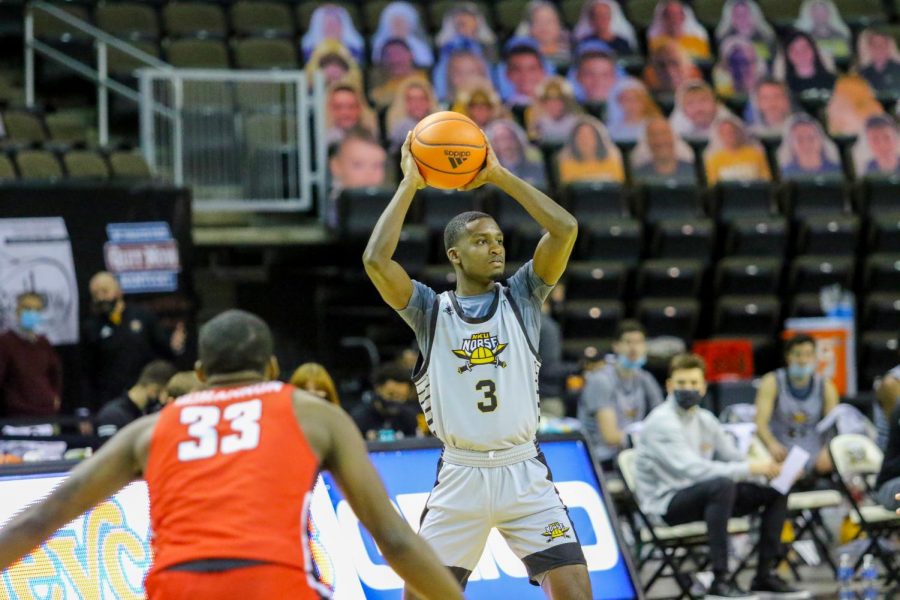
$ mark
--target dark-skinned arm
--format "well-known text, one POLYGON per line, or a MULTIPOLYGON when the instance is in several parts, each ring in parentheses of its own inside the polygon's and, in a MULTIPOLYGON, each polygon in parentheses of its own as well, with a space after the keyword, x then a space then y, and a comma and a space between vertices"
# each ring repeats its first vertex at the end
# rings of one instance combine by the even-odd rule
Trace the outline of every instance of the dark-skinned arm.
POLYGON ((467 191, 491 182, 518 202, 547 232, 538 243, 533 260, 534 271, 543 282, 549 285, 556 284, 564 272, 577 238, 578 227, 576 219, 566 210, 548 196, 530 184, 514 175, 500 164, 489 142, 485 165, 473 182, 461 189, 467 191))
POLYGON ((416 191, 424 187, 425 183, 409 150, 411 134, 409 134, 401 149, 401 166, 404 176, 395 194, 376 224, 363 255, 365 271, 387 304, 396 310, 404 309, 408 304, 413 292, 412 281, 403 267, 392 258, 400 240, 403 224, 416 191))

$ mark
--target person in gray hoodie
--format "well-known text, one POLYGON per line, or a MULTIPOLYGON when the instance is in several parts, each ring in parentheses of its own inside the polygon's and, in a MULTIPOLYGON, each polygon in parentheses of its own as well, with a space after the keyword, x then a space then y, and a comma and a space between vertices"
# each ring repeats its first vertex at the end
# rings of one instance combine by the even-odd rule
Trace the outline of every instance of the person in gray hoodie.
POLYGON ((786 515, 787 497, 768 486, 748 481, 753 475, 772 479, 780 473, 781 465, 771 460, 749 461, 738 452, 734 443, 713 414, 699 406, 706 393, 705 364, 702 358, 693 354, 681 354, 672 359, 666 384, 668 396, 662 404, 650 412, 636 446, 636 494, 640 507, 649 517, 667 525, 676 525, 696 521, 705 521, 708 531, 710 559, 715 578, 705 598, 756 598, 758 592, 768 598, 808 598, 808 593, 795 591, 773 572, 783 554, 780 537, 786 515), (731 518, 761 512, 759 553, 757 571, 749 594, 729 580, 727 523, 731 518))

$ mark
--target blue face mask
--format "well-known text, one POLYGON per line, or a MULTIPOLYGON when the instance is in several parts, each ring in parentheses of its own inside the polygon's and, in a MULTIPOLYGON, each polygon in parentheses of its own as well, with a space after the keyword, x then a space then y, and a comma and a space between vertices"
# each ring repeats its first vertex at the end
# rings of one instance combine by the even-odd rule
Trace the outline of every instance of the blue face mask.
POLYGON ((813 375, 815 371, 815 366, 812 364, 790 364, 788 367, 788 374, 790 378, 797 379, 804 379, 813 375))
POLYGON ((622 368, 628 370, 636 370, 643 367, 646 363, 646 357, 642 356, 632 361, 627 355, 619 354, 617 357, 617 365, 622 368))
POLYGON ((24 310, 20 313, 19 322, 20 326, 24 331, 31 332, 35 331, 42 321, 42 315, 41 311, 33 310, 24 310))

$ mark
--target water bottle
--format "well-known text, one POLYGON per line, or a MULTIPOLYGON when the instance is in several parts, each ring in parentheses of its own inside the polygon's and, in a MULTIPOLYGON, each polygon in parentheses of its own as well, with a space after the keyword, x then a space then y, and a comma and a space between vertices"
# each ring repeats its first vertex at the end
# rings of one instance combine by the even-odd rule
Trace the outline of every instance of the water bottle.
POLYGON ((870 554, 865 555, 859 576, 862 584, 862 596, 863 600, 877 600, 878 596, 878 592, 876 587, 878 575, 873 556, 870 554))
POLYGON ((858 600, 852 587, 854 576, 854 571, 850 555, 845 553, 840 556, 840 561, 837 575, 838 585, 838 600, 858 600))

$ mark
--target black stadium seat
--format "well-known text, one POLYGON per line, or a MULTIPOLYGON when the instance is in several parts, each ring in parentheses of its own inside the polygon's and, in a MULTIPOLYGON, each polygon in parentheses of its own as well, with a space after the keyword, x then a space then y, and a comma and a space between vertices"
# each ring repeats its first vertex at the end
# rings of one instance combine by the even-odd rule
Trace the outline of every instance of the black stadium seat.
POLYGON ((629 269, 625 263, 613 261, 592 261, 588 262, 570 262, 566 269, 565 278, 566 297, 571 300, 590 299, 611 299, 618 300, 623 298, 628 280, 629 269))
POLYGON ((719 261, 716 267, 714 293, 716 297, 727 295, 748 295, 777 294, 780 288, 783 265, 781 260, 769 257, 726 257, 719 261))
POLYGON ((860 233, 860 219, 854 215, 828 215, 826 216, 809 216, 802 221, 796 247, 797 254, 840 255, 851 255, 857 251, 860 233))
POLYGON ((617 327, 624 315, 624 306, 621 302, 614 300, 586 300, 582 301, 567 301, 563 310, 562 319, 563 334, 567 338, 613 338, 617 327))
POLYGON ((649 337, 662 336, 673 336, 684 340, 689 344, 693 341, 696 331, 700 309, 699 302, 692 298, 672 298, 668 299, 643 299, 638 303, 637 312, 637 317, 645 326, 649 337))
POLYGON ((728 226, 724 252, 728 255, 749 256, 767 256, 781 258, 785 256, 788 240, 788 223, 783 217, 768 217, 766 218, 743 218, 734 220, 728 226))
POLYGON ((718 335, 731 335, 735 337, 751 336, 772 337, 776 334, 780 324, 781 303, 776 296, 725 296, 718 298, 715 309, 714 328, 718 335))
POLYGON ((864 280, 863 284, 865 292, 891 292, 900 290, 900 254, 874 254, 867 257, 864 269, 864 280))
POLYGON ((711 219, 703 218, 673 218, 658 222, 654 228, 650 254, 654 257, 669 258, 686 258, 709 262, 712 258, 715 239, 715 225, 711 219))
POLYGON ((662 298, 695 297, 699 294, 704 270, 703 262, 695 260, 651 259, 640 264, 637 276, 637 294, 639 298, 662 298))
POLYGON ((791 266, 789 273, 788 288, 791 293, 817 293, 824 287, 834 284, 839 284, 845 289, 852 289, 852 285, 854 269, 854 261, 853 257, 801 256, 795 259, 791 266))
POLYGON ((641 223, 634 219, 599 219, 601 220, 580 221, 579 237, 582 245, 581 258, 586 259, 611 260, 621 261, 629 265, 636 265, 639 261, 642 253, 643 237, 643 228, 641 223))

